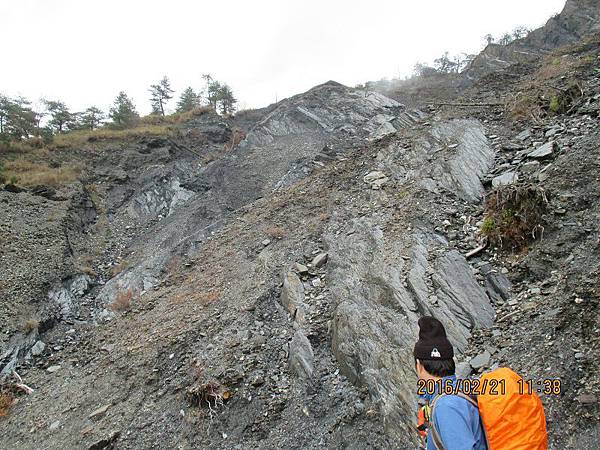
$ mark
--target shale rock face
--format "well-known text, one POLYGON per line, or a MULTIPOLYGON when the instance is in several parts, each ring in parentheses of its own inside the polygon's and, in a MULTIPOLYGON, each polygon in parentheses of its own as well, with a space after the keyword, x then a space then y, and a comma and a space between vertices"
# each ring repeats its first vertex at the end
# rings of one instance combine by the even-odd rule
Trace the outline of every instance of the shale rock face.
MULTIPOLYGON (((426 218, 407 208, 400 212, 406 218, 402 226, 405 232, 401 235, 387 233, 385 229, 393 225, 389 221, 366 218, 354 219, 342 235, 328 236, 333 296, 337 303, 334 319, 332 343, 334 353, 343 372, 355 383, 366 386, 376 402, 380 404, 390 432, 400 439, 411 431, 397 426, 414 409, 414 366, 412 350, 417 334, 416 322, 424 314, 435 316, 443 322, 458 353, 465 350, 472 329, 489 327, 493 323, 494 312, 487 293, 475 278, 464 257, 449 245, 446 239, 435 231, 426 218)), ((480 179, 491 165, 493 152, 488 145, 480 124, 475 121, 452 121, 439 124, 418 138, 410 151, 400 153, 389 147, 388 170, 405 186, 414 185, 409 196, 426 200, 448 193, 473 201, 479 199, 483 190, 480 179)))
MULTIPOLYGON (((127 214, 142 223, 149 224, 149 231, 138 242, 137 261, 126 271, 109 281, 100 294, 103 303, 109 304, 120 291, 127 290, 142 293, 156 285, 166 264, 176 254, 181 254, 197 247, 224 224, 233 213, 258 198, 296 182, 323 165, 322 160, 332 160, 361 143, 369 136, 381 135, 381 126, 386 123, 388 132, 401 129, 414 123, 422 114, 417 111, 409 112, 403 105, 378 93, 355 90, 334 82, 329 82, 281 102, 249 130, 246 139, 225 156, 206 165, 193 165, 187 160, 149 167, 138 179, 136 193, 132 195, 125 186, 117 187, 114 198, 128 194, 128 200, 122 200, 127 214)), ((209 124, 200 129, 209 136, 214 125, 209 124)), ((154 147, 153 152, 167 151, 154 147)))

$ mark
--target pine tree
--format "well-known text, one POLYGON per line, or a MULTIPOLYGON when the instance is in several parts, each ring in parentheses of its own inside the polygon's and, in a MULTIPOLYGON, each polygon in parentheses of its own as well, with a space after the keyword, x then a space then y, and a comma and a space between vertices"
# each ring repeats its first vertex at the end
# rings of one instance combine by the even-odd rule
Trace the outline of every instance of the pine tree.
POLYGON ((208 104, 213 110, 217 111, 217 104, 219 100, 219 94, 221 89, 221 85, 219 81, 213 79, 213 77, 209 74, 204 74, 203 77, 206 83, 205 92, 208 104))
POLYGON ((183 91, 177 104, 177 109, 176 111, 180 113, 190 111, 194 109, 200 105, 200 96, 196 93, 194 91, 190 86, 183 91))
POLYGON ((82 113, 80 113, 79 120, 81 127, 86 129, 93 130, 99 127, 102 123, 105 118, 103 111, 96 107, 94 106, 88 108, 82 113))
POLYGON ((7 131, 7 125, 8 119, 11 103, 9 98, 5 96, 0 94, 0 135, 4 135, 7 131))
POLYGON ((61 133, 68 130, 68 128, 74 123, 74 116, 63 102, 59 101, 53 101, 45 100, 44 102, 50 117, 48 124, 56 133, 61 133))
POLYGON ((9 137, 16 140, 27 138, 35 134, 36 129, 35 124, 35 113, 32 111, 30 102, 26 99, 22 97, 14 99, 4 96, 0 96, 0 132, 5 138, 9 137))
POLYGON ((220 106, 222 115, 229 114, 235 112, 235 104, 237 103, 237 99, 235 98, 231 89, 227 84, 223 84, 223 85, 219 87, 217 94, 217 100, 220 106))
POLYGON ((173 90, 171 89, 169 80, 165 75, 162 80, 157 84, 151 86, 149 90, 151 94, 151 99, 150 99, 153 111, 153 114, 159 114, 163 116, 165 115, 165 108, 166 102, 172 98, 173 90))
POLYGON ((122 90, 115 100, 113 107, 110 108, 109 112, 109 116, 115 124, 121 127, 131 126, 140 118, 131 99, 130 100, 122 90))

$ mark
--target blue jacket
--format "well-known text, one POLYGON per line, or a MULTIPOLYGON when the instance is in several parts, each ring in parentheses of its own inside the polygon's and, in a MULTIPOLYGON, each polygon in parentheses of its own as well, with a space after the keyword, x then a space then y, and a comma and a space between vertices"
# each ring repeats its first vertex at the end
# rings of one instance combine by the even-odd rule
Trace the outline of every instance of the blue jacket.
MULTIPOLYGON (((435 407, 433 420, 446 450, 486 450, 485 437, 481 423, 478 409, 467 400, 457 396, 451 395, 445 395, 438 400, 435 407)), ((437 450, 432 438, 430 429, 427 438, 427 450, 437 450)), ((431 404, 437 395, 437 392, 423 396, 431 404)), ((456 376, 451 376, 443 379, 449 378, 453 384, 456 383, 456 376)))

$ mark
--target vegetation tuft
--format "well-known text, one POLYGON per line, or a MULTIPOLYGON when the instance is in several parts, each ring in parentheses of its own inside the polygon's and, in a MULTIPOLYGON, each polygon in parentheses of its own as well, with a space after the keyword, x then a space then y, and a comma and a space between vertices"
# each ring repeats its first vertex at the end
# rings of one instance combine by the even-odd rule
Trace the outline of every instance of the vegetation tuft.
POLYGON ((15 400, 12 394, 4 392, 0 392, 0 418, 7 416, 11 407, 14 404, 15 400))
POLYGON ((485 216, 480 232, 489 239, 491 243, 505 249, 517 250, 523 247, 532 240, 540 238, 543 232, 542 218, 547 207, 548 201, 545 191, 537 186, 527 185, 513 185, 500 187, 490 192, 486 197, 485 216))
POLYGON ((129 289, 118 293, 116 297, 113 301, 109 306, 109 309, 119 312, 123 312, 129 310, 131 306, 131 301, 133 297, 133 290, 129 289))

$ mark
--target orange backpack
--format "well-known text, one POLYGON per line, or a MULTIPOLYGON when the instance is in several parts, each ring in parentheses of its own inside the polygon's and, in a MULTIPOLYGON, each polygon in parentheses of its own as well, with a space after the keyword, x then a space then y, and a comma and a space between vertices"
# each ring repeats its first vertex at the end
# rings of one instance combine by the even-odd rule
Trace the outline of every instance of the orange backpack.
MULTIPOLYGON (((509 368, 500 368, 483 375, 477 380, 477 395, 468 395, 464 392, 455 393, 478 407, 485 431, 488 450, 544 450, 548 448, 545 416, 543 406, 540 399, 533 391, 531 393, 521 377, 509 368)), ((438 450, 445 450, 433 420, 436 401, 445 394, 436 396, 432 405, 431 420, 431 436, 438 450)), ((464 387, 469 385, 469 380, 465 380, 464 387)))

